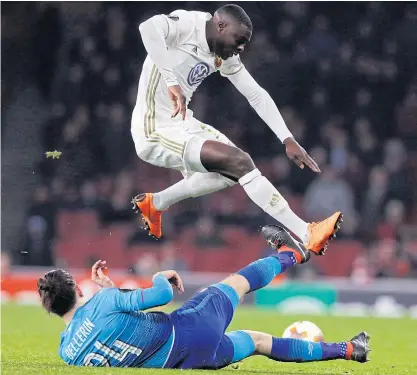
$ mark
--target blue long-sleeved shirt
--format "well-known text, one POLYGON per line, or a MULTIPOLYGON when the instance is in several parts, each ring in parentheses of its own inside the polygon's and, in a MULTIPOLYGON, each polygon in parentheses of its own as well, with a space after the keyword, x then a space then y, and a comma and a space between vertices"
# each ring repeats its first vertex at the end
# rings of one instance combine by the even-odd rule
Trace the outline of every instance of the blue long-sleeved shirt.
POLYGON ((173 288, 163 275, 156 275, 153 280, 153 286, 147 289, 123 290, 116 288, 109 288, 103 289, 89 300, 86 304, 77 309, 70 323, 61 335, 59 354, 67 364, 81 366, 141 367, 163 367, 167 358, 173 339, 172 334, 173 330, 169 315, 161 312, 147 312, 140 311, 154 307, 164 305, 171 301, 173 297, 173 288))

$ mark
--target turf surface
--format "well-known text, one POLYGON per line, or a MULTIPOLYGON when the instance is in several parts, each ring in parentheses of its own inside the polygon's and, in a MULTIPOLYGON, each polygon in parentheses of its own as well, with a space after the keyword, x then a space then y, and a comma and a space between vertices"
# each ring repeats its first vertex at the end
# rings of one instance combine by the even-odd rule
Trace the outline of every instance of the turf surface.
POLYGON ((248 359, 240 363, 239 369, 228 368, 217 371, 200 371, 157 370, 102 368, 76 368, 68 366, 61 361, 57 354, 60 333, 63 329, 62 321, 46 314, 38 307, 7 305, 2 307, 1 331, 2 374, 122 374, 140 373, 145 375, 164 374, 228 374, 245 375, 268 374, 291 375, 328 375, 332 374, 375 375, 417 375, 417 320, 405 319, 347 318, 337 317, 280 316, 273 312, 240 307, 230 329, 247 329, 263 331, 280 336, 285 327, 294 321, 304 319, 313 321, 323 329, 327 341, 342 341, 349 338, 361 330, 367 330, 371 335, 371 363, 361 364, 341 360, 329 362, 302 364, 280 363, 260 357, 248 359))

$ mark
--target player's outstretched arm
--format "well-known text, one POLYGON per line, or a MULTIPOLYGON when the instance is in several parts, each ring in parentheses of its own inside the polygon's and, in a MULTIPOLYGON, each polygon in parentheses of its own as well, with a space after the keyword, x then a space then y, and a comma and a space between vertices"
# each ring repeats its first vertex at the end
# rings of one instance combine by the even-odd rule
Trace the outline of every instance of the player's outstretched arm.
POLYGON ((232 83, 247 99, 251 105, 262 119, 285 145, 287 156, 301 168, 303 168, 304 164, 316 172, 320 172, 318 165, 295 140, 292 134, 286 125, 284 120, 275 103, 267 91, 261 87, 239 61, 235 67, 229 63, 226 71, 221 72, 223 76, 226 76, 232 83))
POLYGON ((118 311, 129 312, 143 310, 164 305, 170 302, 173 298, 173 287, 177 289, 180 293, 184 292, 183 281, 177 272, 173 270, 161 271, 153 276, 153 286, 149 288, 132 290, 128 289, 117 289, 113 282, 103 271, 107 269, 106 261, 98 260, 93 266, 91 280, 104 289, 107 289, 104 295, 103 295, 109 305, 114 307, 118 311))
POLYGON ((151 308, 165 305, 173 299, 173 289, 167 278, 163 274, 159 273, 153 276, 153 286, 149 288, 132 290, 118 289, 112 289, 115 309, 118 311, 128 312, 144 310, 151 308))
POLYGON ((151 308, 165 305, 173 299, 173 286, 180 292, 184 291, 182 280, 176 271, 172 270, 158 272, 153 277, 153 286, 146 289, 138 289, 134 290, 118 289, 114 288, 110 289, 106 292, 107 296, 112 301, 108 301, 114 308, 117 311, 128 312, 144 310, 151 308))

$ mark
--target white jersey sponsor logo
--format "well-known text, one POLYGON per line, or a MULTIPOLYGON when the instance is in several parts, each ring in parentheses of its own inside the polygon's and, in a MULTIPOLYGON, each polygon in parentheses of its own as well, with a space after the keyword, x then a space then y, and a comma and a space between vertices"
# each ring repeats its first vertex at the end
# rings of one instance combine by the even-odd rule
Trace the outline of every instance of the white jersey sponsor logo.
POLYGON ((199 62, 190 72, 187 81, 190 86, 196 85, 200 83, 202 81, 208 76, 210 72, 209 67, 206 63, 202 62, 199 62))

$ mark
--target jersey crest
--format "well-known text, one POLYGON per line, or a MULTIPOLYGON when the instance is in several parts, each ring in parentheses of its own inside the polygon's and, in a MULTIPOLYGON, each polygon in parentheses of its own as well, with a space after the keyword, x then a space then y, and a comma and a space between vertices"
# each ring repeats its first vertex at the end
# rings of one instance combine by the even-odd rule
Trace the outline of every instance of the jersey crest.
POLYGON ((216 56, 215 59, 215 68, 218 69, 219 69, 222 64, 222 58, 218 56, 216 56))
POLYGON ((196 85, 202 82, 209 74, 209 67, 206 63, 202 62, 201 62, 196 65, 192 69, 189 73, 188 78, 187 80, 189 85, 192 86, 196 85))

